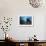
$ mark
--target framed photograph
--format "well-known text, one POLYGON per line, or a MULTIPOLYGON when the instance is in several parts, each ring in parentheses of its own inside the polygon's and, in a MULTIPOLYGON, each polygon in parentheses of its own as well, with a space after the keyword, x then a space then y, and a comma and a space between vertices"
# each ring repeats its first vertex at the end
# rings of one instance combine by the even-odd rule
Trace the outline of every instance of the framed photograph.
POLYGON ((19 24, 22 26, 33 26, 33 16, 20 16, 19 19, 19 24))

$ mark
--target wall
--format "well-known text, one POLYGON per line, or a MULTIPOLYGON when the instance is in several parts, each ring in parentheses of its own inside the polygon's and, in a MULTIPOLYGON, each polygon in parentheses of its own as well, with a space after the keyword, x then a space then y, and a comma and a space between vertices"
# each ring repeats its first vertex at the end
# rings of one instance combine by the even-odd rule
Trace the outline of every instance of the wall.
MULTIPOLYGON (((33 16, 33 26, 27 26, 27 27, 26 26, 22 26, 18 24, 19 23, 19 17, 18 16, 14 16, 12 21, 12 26, 10 27, 10 31, 8 31, 8 34, 10 34, 10 37, 13 37, 16 38, 18 40, 19 39, 19 40, 24 40, 24 39, 26 40, 29 39, 29 37, 32 37, 35 34, 37 35, 37 37, 40 40, 44 39, 44 16, 33 16), (16 20, 18 20, 16 21, 16 20), (12 35, 12 36, 11 35, 12 35)), ((0 29, 0 32, 2 32, 3 34, 4 35, 3 31, 0 29)), ((0 39, 3 39, 4 37, 2 37, 0 36, 1 38, 0 39)), ((1 16, 0 19, 1 19, 1 16)), ((2 20, 4 20, 2 19, 2 20)), ((3 18, 3 17, 2 17, 3 18)), ((0 34, 1 34, 1 33, 0 34)))
POLYGON ((45 19, 44 28, 44 39, 46 39, 46 17, 45 15, 45 19))
POLYGON ((17 18, 19 17, 15 17, 13 20, 13 23, 12 28, 10 32, 15 38, 16 36, 16 39, 22 40, 26 40, 30 38, 28 37, 32 37, 35 33, 36 34, 38 39, 41 40, 45 39, 44 38, 44 16, 34 16, 33 24, 32 28, 31 26, 27 26, 26 28, 26 26, 22 26, 18 25, 18 21, 15 20, 19 20, 17 18), (14 21, 15 21, 15 22, 14 23, 14 21))
MULTIPOLYGON (((11 17, 13 17, 13 21, 12 26, 10 30, 11 31, 7 31, 11 34, 12 34, 12 36, 18 40, 26 40, 30 37, 31 37, 35 34, 36 34, 38 39, 40 40, 44 40, 45 39, 44 34, 45 27, 44 29, 45 25, 44 27, 45 23, 44 19, 45 21, 45 16, 43 15, 46 15, 46 9, 44 8, 32 8, 29 4, 28 0, 0 0, 0 16, 3 16, 1 17, 5 16, 8 17, 6 16, 11 17), (33 20, 34 18, 33 22, 33 26, 31 27, 27 26, 29 27, 24 26, 26 27, 21 26, 18 24, 19 20, 19 16, 23 16, 23 15, 27 16, 25 15, 33 16, 33 20)), ((2 36, 0 36, 0 39, 2 39, 2 36)), ((2 34, 1 33, 1 35, 2 35, 2 34)))

